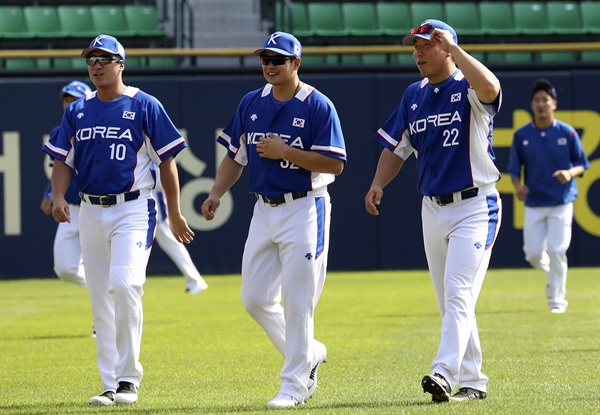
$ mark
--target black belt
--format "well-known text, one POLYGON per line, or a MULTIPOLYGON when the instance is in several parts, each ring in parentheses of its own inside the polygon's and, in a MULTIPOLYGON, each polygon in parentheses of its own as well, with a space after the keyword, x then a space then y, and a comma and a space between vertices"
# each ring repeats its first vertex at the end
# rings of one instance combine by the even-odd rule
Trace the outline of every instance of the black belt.
MULTIPOLYGON (((430 196, 431 200, 435 201, 439 206, 443 206, 454 202, 454 194, 444 194, 446 195, 430 196)), ((460 200, 472 198, 478 196, 478 188, 474 188, 466 190, 460 192, 460 200)))
MULTIPOLYGON (((285 196, 286 195, 282 195, 270 198, 256 193, 257 198, 268 204, 275 206, 286 203, 285 196)), ((293 201, 294 200, 308 196, 308 192, 304 191, 297 191, 295 192, 290 192, 293 201)))
MULTIPOLYGON (((84 196, 80 194, 83 200, 87 202, 95 205, 99 205, 105 207, 111 206, 117 204, 117 194, 113 194, 97 196, 87 195, 84 196)), ((135 191, 123 193, 124 198, 124 202, 138 199, 140 195, 140 190, 135 191)))

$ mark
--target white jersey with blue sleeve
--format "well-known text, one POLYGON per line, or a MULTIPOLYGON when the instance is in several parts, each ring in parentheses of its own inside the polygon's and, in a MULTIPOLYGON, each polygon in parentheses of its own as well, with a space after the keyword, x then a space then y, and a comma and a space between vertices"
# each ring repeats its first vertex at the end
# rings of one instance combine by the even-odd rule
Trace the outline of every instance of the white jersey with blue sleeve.
POLYGON ((187 146, 185 141, 167 114, 162 105, 156 98, 134 87, 128 87, 123 95, 110 102, 105 102, 98 99, 95 92, 90 95, 71 104, 64 113, 58 134, 52 136, 42 149, 52 157, 65 163, 76 170, 77 189, 84 193, 94 195, 116 194, 154 187, 155 181, 151 171, 152 163, 160 165, 162 161, 176 154, 187 146))
POLYGON ((425 196, 443 195, 496 182, 500 179, 500 173, 494 163, 495 157, 492 148, 493 116, 499 111, 501 104, 501 92, 494 103, 485 104, 480 101, 461 71, 457 70, 449 79, 437 84, 430 84, 426 78, 408 87, 399 105, 391 116, 378 131, 375 137, 381 144, 405 160, 414 152, 416 157, 419 177, 418 191, 425 196))
POLYGON ((576 181, 572 180, 562 185, 552 174, 558 170, 566 170, 576 166, 582 166, 585 170, 590 167, 589 161, 585 154, 577 131, 571 126, 559 120, 555 120, 549 128, 543 129, 537 128, 533 122, 523 126, 515 132, 509 160, 508 171, 512 178, 521 177, 521 167, 524 166, 524 182, 529 190, 524 202, 529 207, 556 206, 572 202, 577 198, 578 192, 576 181))
POLYGON ((238 163, 249 168, 249 191, 269 197, 275 197, 289 192, 302 191, 313 191, 326 186, 334 181, 335 175, 309 171, 285 160, 273 160, 260 157, 256 150, 256 144, 260 143, 260 138, 267 137, 270 132, 279 135, 289 146, 317 152, 326 156, 340 159, 346 161, 346 149, 340 122, 334 105, 327 97, 308 84, 304 84, 294 98, 285 102, 276 101, 271 94, 272 85, 268 83, 265 87, 248 93, 241 101, 235 114, 218 138, 218 142, 228 149, 228 156, 238 163))

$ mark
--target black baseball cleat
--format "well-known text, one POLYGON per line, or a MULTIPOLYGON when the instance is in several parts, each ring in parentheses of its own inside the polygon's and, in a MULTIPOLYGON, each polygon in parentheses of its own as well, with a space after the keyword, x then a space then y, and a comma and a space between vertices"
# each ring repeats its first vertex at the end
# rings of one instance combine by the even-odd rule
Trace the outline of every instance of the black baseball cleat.
POLYGON ((463 387, 450 398, 451 401, 462 401, 477 400, 481 400, 486 399, 488 393, 471 388, 463 387))
POLYGON ((432 374, 424 376, 422 380, 422 385, 424 393, 430 393, 432 396, 432 402, 436 403, 447 402, 450 400, 450 395, 451 389, 448 383, 444 377, 437 373, 432 374))

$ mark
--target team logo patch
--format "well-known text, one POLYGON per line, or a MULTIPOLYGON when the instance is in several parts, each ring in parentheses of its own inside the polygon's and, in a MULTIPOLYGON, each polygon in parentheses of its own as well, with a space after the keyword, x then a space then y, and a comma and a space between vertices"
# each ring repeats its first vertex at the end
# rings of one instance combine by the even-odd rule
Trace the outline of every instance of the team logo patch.
POLYGON ((255 114, 252 114, 250 118, 251 118, 252 121, 254 121, 259 117, 255 114))
POLYGON ((567 139, 563 137, 564 138, 560 138, 557 140, 557 144, 563 146, 563 145, 567 145, 567 139))
POLYGON ((461 101, 461 93, 454 93, 456 94, 452 94, 451 98, 451 102, 457 102, 461 101))
POLYGON ((123 114, 122 118, 124 119, 133 120, 135 119, 135 112, 128 111, 124 111, 123 114))
POLYGON ((305 124, 305 120, 303 119, 298 118, 294 118, 292 126, 295 127, 304 128, 305 124))

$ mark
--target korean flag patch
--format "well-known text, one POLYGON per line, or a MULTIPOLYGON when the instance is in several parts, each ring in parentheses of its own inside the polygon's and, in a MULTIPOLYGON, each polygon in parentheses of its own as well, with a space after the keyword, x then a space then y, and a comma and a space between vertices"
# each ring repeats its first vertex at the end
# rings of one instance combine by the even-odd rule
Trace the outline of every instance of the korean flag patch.
POLYGON ((451 98, 451 102, 456 102, 461 101, 461 93, 454 93, 456 94, 452 94, 451 98))
POLYGON ((304 128, 305 124, 305 120, 303 119, 298 118, 294 118, 292 126, 295 127, 304 128))
POLYGON ((124 111, 123 114, 122 118, 124 119, 133 120, 135 119, 135 112, 128 111, 124 111))

